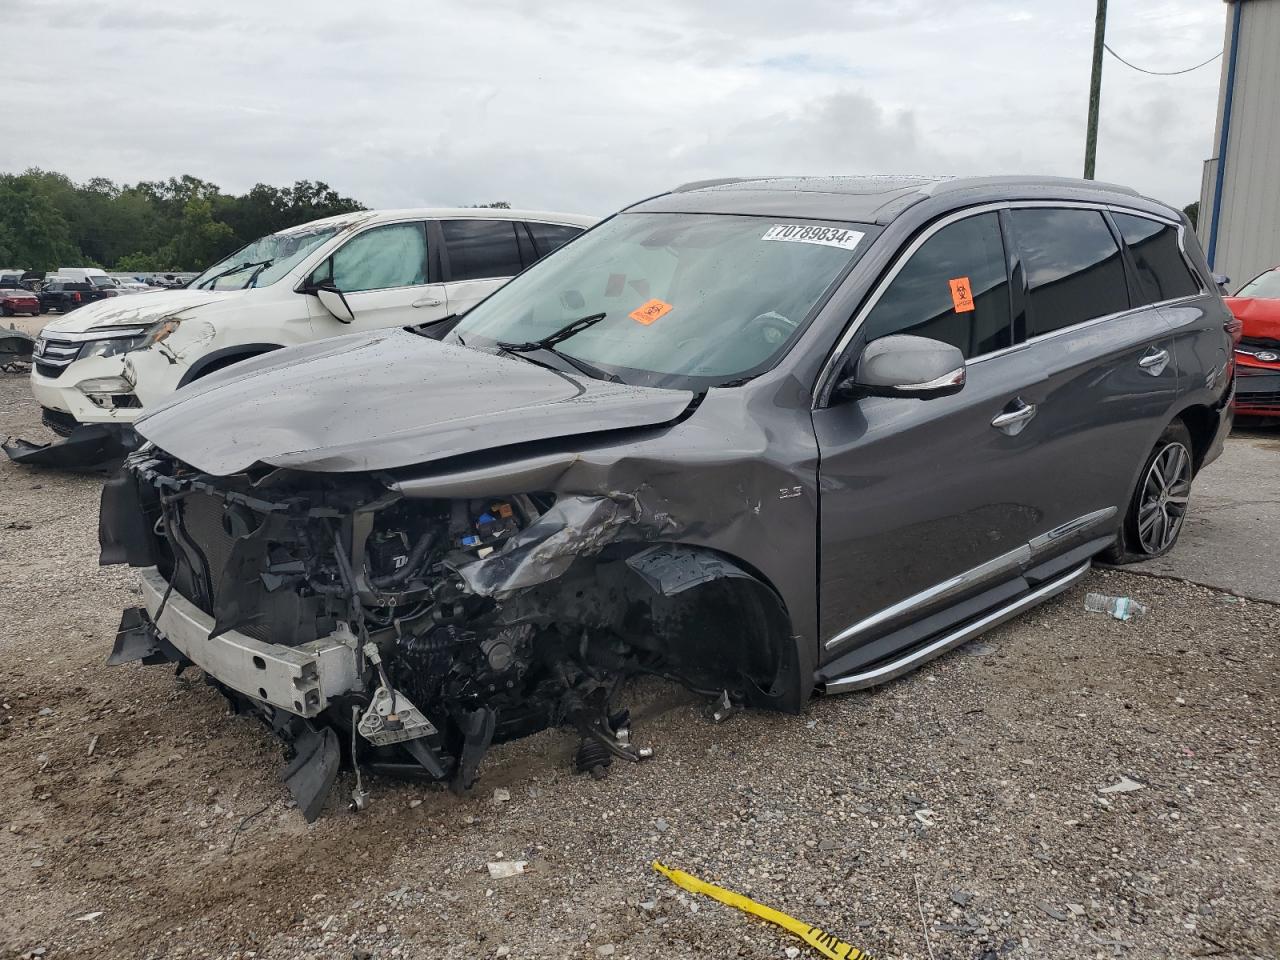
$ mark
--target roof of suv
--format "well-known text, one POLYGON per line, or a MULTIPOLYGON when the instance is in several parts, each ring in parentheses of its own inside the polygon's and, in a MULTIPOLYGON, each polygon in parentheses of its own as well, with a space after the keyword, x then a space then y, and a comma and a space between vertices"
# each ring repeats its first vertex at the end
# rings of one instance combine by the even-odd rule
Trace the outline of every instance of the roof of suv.
POLYGON ((589 227, 599 221, 599 217, 570 213, 487 207, 450 208, 440 207, 366 210, 354 211, 307 222, 278 231, 285 234, 291 231, 303 232, 313 229, 316 225, 335 223, 342 224, 398 221, 410 219, 501 219, 526 220, 589 227))
POLYGON ((1169 206, 1143 197, 1131 188, 1102 182, 1058 177, 1010 176, 965 177, 876 176, 740 177, 692 182, 627 209, 661 212, 735 213, 768 216, 786 216, 887 224, 908 208, 931 197, 953 196, 957 205, 1011 199, 1087 200, 1106 203, 1118 203, 1167 215, 1180 215, 1169 206))

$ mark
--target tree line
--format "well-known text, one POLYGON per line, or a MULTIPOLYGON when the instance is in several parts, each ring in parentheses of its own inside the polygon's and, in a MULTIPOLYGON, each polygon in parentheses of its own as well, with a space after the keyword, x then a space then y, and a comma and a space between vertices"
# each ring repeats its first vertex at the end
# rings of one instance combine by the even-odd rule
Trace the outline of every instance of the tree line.
POLYGON ((0 267, 50 271, 60 266, 95 266, 122 272, 199 271, 258 237, 293 225, 366 207, 319 181, 298 180, 291 188, 258 184, 241 196, 224 193, 217 185, 190 175, 123 186, 99 177, 78 185, 64 174, 32 168, 20 174, 0 174, 0 267))

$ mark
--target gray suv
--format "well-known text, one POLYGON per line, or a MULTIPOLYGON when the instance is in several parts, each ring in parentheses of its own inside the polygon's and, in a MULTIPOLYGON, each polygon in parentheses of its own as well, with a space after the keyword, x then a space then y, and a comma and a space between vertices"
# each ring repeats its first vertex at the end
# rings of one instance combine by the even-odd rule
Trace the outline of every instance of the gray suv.
POLYGON ((628 676, 660 674, 715 698, 718 713, 742 704, 798 712, 812 694, 862 689, 893 678, 1076 583, 1098 555, 1116 562, 1162 554, 1177 540, 1195 472, 1218 455, 1230 426, 1233 367, 1228 314, 1189 227, 1177 211, 1118 186, 1054 179, 781 178, 694 183, 627 208, 527 270, 460 318, 327 340, 250 360, 189 386, 136 424, 148 442, 103 491, 102 562, 140 566, 144 606, 126 612, 111 660, 197 664, 233 701, 264 717, 294 748, 286 778, 308 817, 316 815, 341 761, 471 785, 488 745, 556 723, 581 732, 578 767, 599 772, 614 758, 640 759, 614 694, 628 676))

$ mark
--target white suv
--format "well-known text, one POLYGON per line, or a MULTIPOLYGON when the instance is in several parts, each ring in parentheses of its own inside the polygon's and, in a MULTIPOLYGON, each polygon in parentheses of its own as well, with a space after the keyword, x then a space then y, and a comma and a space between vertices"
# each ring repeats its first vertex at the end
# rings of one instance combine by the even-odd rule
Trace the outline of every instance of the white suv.
MULTIPOLYGON (((463 313, 525 267, 590 227, 597 218, 568 214, 479 208, 361 211, 304 224, 259 239, 206 270, 183 289, 95 302, 47 324, 36 341, 31 384, 48 426, 65 437, 82 425, 129 426, 143 411, 188 382, 243 359, 282 347, 364 329, 414 324, 463 313)), ((41 463, 44 448, 26 444, 8 451, 14 459, 41 463)))

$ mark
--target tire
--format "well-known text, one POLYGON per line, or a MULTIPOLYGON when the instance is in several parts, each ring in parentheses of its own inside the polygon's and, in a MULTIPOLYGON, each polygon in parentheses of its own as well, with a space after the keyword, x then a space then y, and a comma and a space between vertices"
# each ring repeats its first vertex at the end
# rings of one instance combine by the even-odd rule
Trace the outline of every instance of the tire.
POLYGON ((1190 432, 1182 420, 1175 420, 1166 427, 1145 461, 1136 487, 1130 499, 1118 541, 1099 556, 1105 563, 1120 564, 1139 562, 1164 555, 1175 546, 1184 523, 1194 476, 1194 449, 1190 432))
POLYGON ((7 317, 11 315, 9 308, 7 307, 0 306, 0 317, 7 317))

